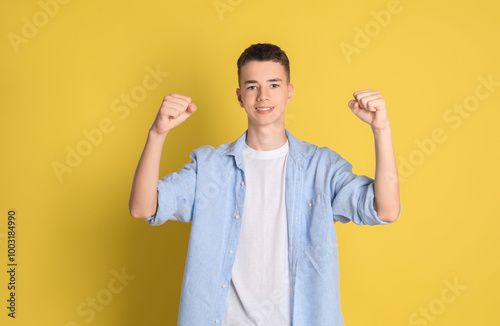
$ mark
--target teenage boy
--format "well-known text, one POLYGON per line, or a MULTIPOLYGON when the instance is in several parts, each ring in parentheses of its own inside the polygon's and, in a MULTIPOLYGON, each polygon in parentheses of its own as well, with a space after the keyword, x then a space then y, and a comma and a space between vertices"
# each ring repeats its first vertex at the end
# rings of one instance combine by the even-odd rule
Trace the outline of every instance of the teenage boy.
POLYGON ((170 130, 188 118, 197 108, 188 96, 172 94, 165 97, 151 129, 134 177, 129 205, 131 215, 136 218, 145 218, 150 225, 161 225, 167 220, 192 222, 190 239, 183 281, 178 325, 316 325, 343 325, 339 294, 339 273, 335 222, 373 225, 393 223, 400 215, 399 186, 390 126, 383 97, 375 90, 358 90, 348 105, 355 115, 371 126, 375 141, 376 166, 375 179, 353 174, 351 165, 334 151, 299 140, 285 128, 285 108, 292 100, 294 88, 290 81, 290 70, 287 55, 278 47, 271 44, 254 44, 244 51, 238 61, 239 87, 236 91, 239 104, 247 113, 248 128, 236 141, 216 147, 202 146, 191 153, 191 162, 158 182, 161 153, 165 138, 170 130))

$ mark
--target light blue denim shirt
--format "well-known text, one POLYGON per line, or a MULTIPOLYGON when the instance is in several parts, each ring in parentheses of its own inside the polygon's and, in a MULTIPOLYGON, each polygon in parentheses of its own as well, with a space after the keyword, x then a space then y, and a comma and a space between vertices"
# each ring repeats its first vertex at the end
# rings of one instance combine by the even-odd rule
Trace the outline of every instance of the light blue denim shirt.
MULTIPOLYGON (((373 207, 374 199, 373 179, 352 173, 352 166, 338 154, 326 147, 320 147, 300 140, 286 130, 289 143, 289 156, 286 167, 286 206, 288 226, 289 248, 291 321, 293 326, 331 326, 344 325, 340 306, 337 240, 334 222, 374 225, 388 223, 379 219, 373 207)), ((246 137, 246 131, 236 141, 217 147, 203 146, 190 153, 191 161, 177 172, 167 175, 158 183, 158 209, 155 215, 145 220, 151 225, 160 225, 169 219, 192 223, 181 294, 178 325, 185 326, 212 325, 222 324, 230 281, 239 241, 246 188, 242 153, 246 137)))

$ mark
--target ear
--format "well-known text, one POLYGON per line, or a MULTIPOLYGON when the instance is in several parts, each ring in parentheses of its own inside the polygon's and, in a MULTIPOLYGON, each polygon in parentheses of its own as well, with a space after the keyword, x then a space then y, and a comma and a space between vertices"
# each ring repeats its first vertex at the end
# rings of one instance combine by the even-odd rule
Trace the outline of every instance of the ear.
POLYGON ((287 104, 289 104, 292 100, 294 92, 294 86, 291 84, 289 84, 288 87, 288 91, 287 104))
POLYGON ((241 107, 244 108, 243 105, 241 98, 241 92, 240 88, 237 88, 236 91, 237 99, 241 107))

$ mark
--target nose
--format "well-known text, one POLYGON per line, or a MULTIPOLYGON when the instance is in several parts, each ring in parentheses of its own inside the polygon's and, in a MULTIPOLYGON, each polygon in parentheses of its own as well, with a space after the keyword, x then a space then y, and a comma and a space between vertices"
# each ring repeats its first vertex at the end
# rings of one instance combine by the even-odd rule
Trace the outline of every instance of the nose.
POLYGON ((257 99, 257 101, 262 102, 269 100, 269 90, 267 88, 263 87, 264 88, 260 88, 259 91, 257 99))

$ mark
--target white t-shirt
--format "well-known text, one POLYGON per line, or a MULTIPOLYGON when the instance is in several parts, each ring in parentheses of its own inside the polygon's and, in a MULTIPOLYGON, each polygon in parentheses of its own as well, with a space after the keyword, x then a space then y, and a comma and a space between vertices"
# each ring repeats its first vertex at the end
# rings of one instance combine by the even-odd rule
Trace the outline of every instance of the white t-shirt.
POLYGON ((285 195, 285 175, 289 146, 288 140, 283 146, 275 150, 259 151, 246 146, 243 152, 246 185, 245 202, 242 217, 241 233, 232 273, 226 306, 225 314, 222 325, 226 326, 265 325, 290 325, 290 288, 288 250, 288 234, 285 195))

